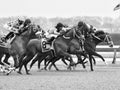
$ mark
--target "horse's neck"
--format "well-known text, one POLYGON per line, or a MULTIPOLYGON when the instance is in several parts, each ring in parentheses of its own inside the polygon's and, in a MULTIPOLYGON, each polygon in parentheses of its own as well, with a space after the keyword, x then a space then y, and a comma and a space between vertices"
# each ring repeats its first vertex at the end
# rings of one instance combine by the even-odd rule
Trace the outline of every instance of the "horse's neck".
POLYGON ((64 35, 66 37, 73 37, 73 33, 74 33, 73 29, 67 31, 66 32, 64 35))
POLYGON ((100 42, 95 39, 91 37, 87 37, 85 40, 85 42, 87 45, 88 43, 90 47, 95 48, 99 43, 100 42))
POLYGON ((13 43, 17 43, 16 44, 21 46, 22 47, 26 47, 27 43, 29 42, 30 38, 22 36, 16 36, 16 37, 13 42, 13 43))
POLYGON ((100 36, 102 35, 96 35, 98 36, 94 36, 86 38, 86 42, 90 44, 91 46, 95 46, 95 47, 99 44, 105 40, 102 40, 100 36))

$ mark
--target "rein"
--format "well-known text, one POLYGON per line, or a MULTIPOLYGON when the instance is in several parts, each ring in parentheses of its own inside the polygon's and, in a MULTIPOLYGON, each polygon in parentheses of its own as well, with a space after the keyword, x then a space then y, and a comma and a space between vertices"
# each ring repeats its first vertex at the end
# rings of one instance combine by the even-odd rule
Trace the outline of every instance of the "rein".
POLYGON ((105 42, 107 40, 108 43, 109 41, 108 36, 109 35, 105 34, 105 37, 103 41, 100 37, 93 35, 92 36, 101 41, 105 42))

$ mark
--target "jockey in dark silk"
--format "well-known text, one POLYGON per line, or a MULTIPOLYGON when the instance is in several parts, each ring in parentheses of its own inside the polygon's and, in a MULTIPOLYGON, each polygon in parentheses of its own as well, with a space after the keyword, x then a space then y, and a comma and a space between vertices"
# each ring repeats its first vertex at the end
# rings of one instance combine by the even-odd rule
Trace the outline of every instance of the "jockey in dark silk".
POLYGON ((81 47, 84 52, 84 42, 85 38, 89 37, 89 35, 90 37, 92 33, 94 35, 95 30, 92 25, 89 25, 82 21, 79 21, 77 26, 73 27, 75 30, 80 30, 81 31, 80 35, 81 33, 81 40, 80 38, 81 43, 81 47))
POLYGON ((53 30, 51 30, 47 32, 46 33, 47 40, 46 44, 50 44, 51 45, 53 40, 59 36, 64 34, 68 29, 69 28, 65 28, 67 27, 61 23, 58 23, 55 27, 55 29, 53 30))

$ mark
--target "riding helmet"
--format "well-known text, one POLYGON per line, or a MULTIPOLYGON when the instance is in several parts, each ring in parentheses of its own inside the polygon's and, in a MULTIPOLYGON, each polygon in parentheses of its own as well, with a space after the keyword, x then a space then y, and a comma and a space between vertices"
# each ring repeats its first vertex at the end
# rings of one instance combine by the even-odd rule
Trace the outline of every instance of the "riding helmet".
POLYGON ((80 27, 84 25, 84 22, 83 21, 79 21, 78 24, 79 28, 80 27))
POLYGON ((54 27, 57 28, 63 27, 65 26, 61 23, 59 23, 54 27))
POLYGON ((30 24, 31 22, 31 20, 30 19, 26 19, 24 23, 25 24, 30 24))

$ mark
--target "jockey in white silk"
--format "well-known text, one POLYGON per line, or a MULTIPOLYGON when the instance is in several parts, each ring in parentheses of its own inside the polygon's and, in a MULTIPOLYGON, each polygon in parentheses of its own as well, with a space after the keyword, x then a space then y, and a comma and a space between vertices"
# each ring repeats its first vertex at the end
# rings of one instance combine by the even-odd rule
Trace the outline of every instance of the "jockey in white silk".
POLYGON ((17 22, 16 21, 7 23, 3 26, 7 31, 11 32, 18 33, 18 29, 16 28, 15 27, 17 22))
POLYGON ((60 36, 60 32, 64 31, 65 33, 68 29, 69 30, 71 29, 69 28, 62 27, 61 31, 59 32, 58 33, 56 27, 55 29, 51 29, 46 32, 45 34, 47 38, 55 37, 56 38, 59 34, 60 36))

